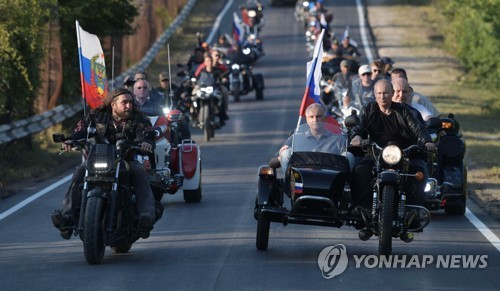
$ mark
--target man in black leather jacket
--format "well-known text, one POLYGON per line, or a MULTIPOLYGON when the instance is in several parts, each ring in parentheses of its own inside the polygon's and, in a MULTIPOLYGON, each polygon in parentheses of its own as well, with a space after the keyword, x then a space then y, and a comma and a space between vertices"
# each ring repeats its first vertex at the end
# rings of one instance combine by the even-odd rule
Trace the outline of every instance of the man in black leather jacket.
MULTIPOLYGON (((116 89, 107 96, 102 106, 94 110, 80 121, 70 136, 71 139, 62 144, 63 151, 71 151, 71 141, 87 137, 89 126, 96 129, 95 138, 97 143, 106 143, 115 144, 119 140, 123 139, 140 141, 142 151, 152 151, 155 145, 154 141, 146 137, 145 132, 152 130, 151 122, 142 114, 134 103, 132 93, 125 88, 116 89)), ((130 171, 130 183, 136 190, 137 211, 139 215, 139 229, 143 230, 143 238, 147 238, 155 220, 155 201, 144 166, 136 161, 129 161, 130 171)), ((51 217, 54 226, 61 231, 61 236, 65 239, 70 239, 81 202, 81 187, 84 181, 85 171, 85 162, 76 168, 69 188, 65 194, 61 209, 56 211, 51 217)))
MULTIPOLYGON (((392 102, 392 98, 394 91, 390 81, 383 79, 376 82, 374 89, 376 102, 372 102, 367 105, 361 119, 361 124, 353 129, 351 137, 351 145, 360 146, 362 139, 369 138, 383 148, 387 146, 389 142, 396 143, 399 147, 404 148, 414 144, 424 145, 427 150, 435 151, 435 146, 430 136, 424 128, 413 116, 407 108, 398 103, 392 102)), ((371 191, 372 170, 374 163, 373 157, 366 155, 354 169, 354 180, 352 184, 353 199, 353 203, 364 206, 365 208, 370 209, 371 201, 371 191)), ((412 194, 407 195, 408 204, 422 205, 426 177, 425 174, 426 165, 425 161, 416 156, 410 158, 410 173, 414 173, 421 170, 424 174, 424 180, 418 183, 414 178, 410 178, 410 190, 413 188, 412 194)))

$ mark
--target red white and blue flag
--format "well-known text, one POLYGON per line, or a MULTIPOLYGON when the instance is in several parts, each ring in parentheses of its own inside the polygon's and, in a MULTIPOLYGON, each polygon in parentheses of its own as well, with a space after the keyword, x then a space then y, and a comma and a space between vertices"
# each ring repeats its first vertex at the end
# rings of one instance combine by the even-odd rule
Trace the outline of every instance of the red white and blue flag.
MULTIPOLYGON (((299 118, 298 122, 297 127, 302 123, 302 117, 306 117, 306 110, 308 106, 314 103, 322 103, 320 99, 320 90, 321 70, 323 55, 323 44, 324 30, 323 28, 316 42, 313 55, 313 59, 307 63, 307 81, 304 95, 302 101, 299 114, 299 118)), ((326 122, 338 125, 338 123, 327 111, 327 118, 326 122)))
POLYGON ((91 108, 95 108, 101 105, 105 97, 108 93, 108 82, 106 76, 106 69, 104 55, 100 42, 97 36, 87 32, 81 28, 78 21, 76 21, 76 25, 79 55, 82 91, 82 97, 91 108))
POLYGON ((241 21, 236 12, 234 12, 233 15, 233 31, 232 31, 234 43, 235 42, 239 44, 240 44, 243 42, 244 36, 244 29, 242 21, 241 21))

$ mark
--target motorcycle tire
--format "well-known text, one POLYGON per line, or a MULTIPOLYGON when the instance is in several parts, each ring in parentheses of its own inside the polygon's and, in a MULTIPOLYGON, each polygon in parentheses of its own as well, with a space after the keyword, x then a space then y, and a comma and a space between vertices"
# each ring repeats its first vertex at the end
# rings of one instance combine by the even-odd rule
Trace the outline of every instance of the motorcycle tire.
POLYGON ((392 226, 393 216, 394 196, 396 192, 394 187, 390 185, 386 185, 383 189, 382 194, 382 206, 379 213, 378 222, 379 251, 379 255, 384 256, 390 255, 392 250, 392 226))
POLYGON ((240 94, 241 96, 240 88, 236 86, 235 87, 232 92, 233 97, 235 102, 239 102, 240 100, 240 94))
POLYGON ((270 224, 270 220, 266 216, 261 213, 259 208, 259 210, 257 222, 256 246, 258 250, 267 250, 268 246, 269 238, 270 224))
POLYGON ((202 187, 201 174, 199 180, 198 188, 194 190, 183 190, 184 201, 187 203, 197 203, 201 201, 202 199, 202 187))
POLYGON ((89 264, 100 264, 104 255, 105 250, 104 235, 104 223, 105 213, 104 202, 101 197, 92 196, 88 198, 85 210, 85 213, 83 229, 84 237, 83 235, 84 254, 86 259, 89 264))
POLYGON ((128 253, 132 246, 132 244, 124 244, 126 245, 114 246, 110 248, 116 253, 128 253))
POLYGON ((205 105, 201 107, 199 117, 200 119, 203 123, 204 139, 206 142, 210 141, 211 136, 212 138, 211 132, 212 126, 210 116, 210 109, 208 105, 205 105))
POLYGON ((447 206, 445 206, 445 213, 448 215, 464 215, 466 211, 466 200, 464 197, 459 205, 447 206))

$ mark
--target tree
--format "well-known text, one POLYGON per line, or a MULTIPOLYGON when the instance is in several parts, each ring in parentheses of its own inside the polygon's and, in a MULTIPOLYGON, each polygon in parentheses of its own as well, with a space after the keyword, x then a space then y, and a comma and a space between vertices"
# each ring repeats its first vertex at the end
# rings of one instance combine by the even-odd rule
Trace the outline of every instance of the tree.
POLYGON ((40 82, 39 66, 44 55, 45 50, 43 45, 44 25, 49 14, 48 5, 52 0, 34 0, 30 1, 20 0, 12 0, 8 1, 1 0, 0 5, 0 72, 2 72, 0 76, 0 124, 8 123, 14 120, 31 116, 33 112, 33 104, 40 82))
MULTIPOLYGON (((99 0, 57 0, 57 8, 59 23, 61 30, 60 37, 62 45, 63 73, 64 85, 62 89, 63 101, 68 102, 76 101, 80 93, 80 78, 76 32, 75 21, 78 20, 82 28, 88 32, 96 35, 102 39, 107 36, 118 37, 134 33, 134 29, 131 25, 134 19, 138 14, 138 7, 134 6, 129 0, 109 0, 105 1, 99 0)), ((110 64, 110 54, 105 52, 107 58, 105 63, 110 64)), ((111 77, 110 68, 108 64, 107 69, 107 75, 111 77)))

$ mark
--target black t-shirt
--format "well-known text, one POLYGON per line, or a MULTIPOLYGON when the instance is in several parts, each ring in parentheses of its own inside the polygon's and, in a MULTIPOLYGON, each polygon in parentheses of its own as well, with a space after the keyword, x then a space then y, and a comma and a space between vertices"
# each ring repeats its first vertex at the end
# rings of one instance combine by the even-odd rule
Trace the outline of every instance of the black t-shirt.
POLYGON ((387 146, 389 142, 395 143, 401 147, 405 146, 404 140, 402 139, 401 134, 402 129, 398 126, 398 122, 396 114, 392 111, 388 116, 380 111, 374 116, 378 120, 372 123, 374 127, 370 132, 374 133, 371 137, 379 146, 383 147, 387 146))

